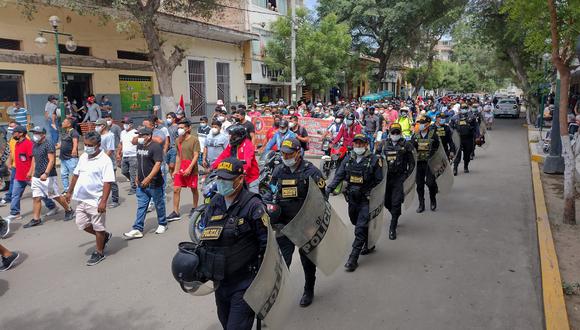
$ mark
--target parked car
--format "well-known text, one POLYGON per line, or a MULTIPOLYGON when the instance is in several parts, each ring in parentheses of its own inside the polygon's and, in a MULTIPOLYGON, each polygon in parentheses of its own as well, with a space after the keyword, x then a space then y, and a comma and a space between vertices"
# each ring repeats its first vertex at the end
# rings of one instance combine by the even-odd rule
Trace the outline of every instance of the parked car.
POLYGON ((520 114, 520 108, 517 103, 515 99, 509 98, 504 98, 499 100, 494 111, 494 115, 495 117, 504 116, 510 116, 514 118, 519 118, 520 114))

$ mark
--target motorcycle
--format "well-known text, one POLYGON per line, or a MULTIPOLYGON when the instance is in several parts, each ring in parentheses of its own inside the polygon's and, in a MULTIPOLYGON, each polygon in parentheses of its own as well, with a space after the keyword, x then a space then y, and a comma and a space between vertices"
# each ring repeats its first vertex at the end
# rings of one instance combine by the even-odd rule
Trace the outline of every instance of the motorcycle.
POLYGON ((189 235, 192 241, 198 243, 200 242, 200 238, 205 226, 201 221, 206 210, 209 205, 211 200, 217 193, 217 182, 216 184, 217 176, 216 171, 212 171, 206 176, 201 178, 201 190, 204 200, 203 204, 199 206, 190 214, 188 228, 189 235))
POLYGON ((341 143, 339 143, 335 146, 331 148, 330 145, 330 139, 324 139, 322 145, 322 149, 325 153, 325 155, 321 157, 321 165, 320 167, 325 179, 329 179, 331 171, 338 169, 341 163, 345 158, 348 151, 348 148, 341 143))
POLYGON ((270 190, 269 186, 273 172, 275 167, 281 163, 281 155, 279 151, 270 150, 262 155, 258 163, 259 167, 259 189, 260 195, 264 196, 266 191, 270 190))

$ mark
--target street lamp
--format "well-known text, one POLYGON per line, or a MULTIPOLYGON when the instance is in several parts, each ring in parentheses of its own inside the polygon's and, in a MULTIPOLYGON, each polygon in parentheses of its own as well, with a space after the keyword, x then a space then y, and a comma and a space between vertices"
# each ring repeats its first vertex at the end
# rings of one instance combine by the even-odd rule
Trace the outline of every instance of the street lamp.
POLYGON ((63 86, 61 66, 60 56, 59 41, 59 35, 69 36, 69 38, 65 44, 66 49, 71 52, 73 52, 77 49, 77 45, 74 40, 72 35, 67 33, 59 32, 58 28, 60 23, 59 17, 54 15, 49 18, 49 23, 53 30, 40 30, 38 37, 34 41, 38 48, 45 48, 48 42, 44 35, 45 33, 54 35, 55 43, 57 72, 59 92, 59 107, 61 111, 61 120, 63 120, 66 116, 63 98, 63 86))

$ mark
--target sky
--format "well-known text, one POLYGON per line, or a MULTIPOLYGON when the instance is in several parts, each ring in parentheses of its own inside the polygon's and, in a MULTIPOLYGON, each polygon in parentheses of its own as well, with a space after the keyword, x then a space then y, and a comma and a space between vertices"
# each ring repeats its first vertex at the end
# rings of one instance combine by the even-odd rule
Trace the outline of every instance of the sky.
POLYGON ((315 9, 315 8, 317 4, 318 0, 305 0, 304 2, 307 8, 311 9, 315 9))

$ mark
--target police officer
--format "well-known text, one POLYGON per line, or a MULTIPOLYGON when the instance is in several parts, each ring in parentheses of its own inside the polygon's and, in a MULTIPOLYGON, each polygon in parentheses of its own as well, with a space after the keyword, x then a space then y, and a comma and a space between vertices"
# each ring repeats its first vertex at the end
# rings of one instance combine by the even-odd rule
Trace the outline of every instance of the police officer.
POLYGON ((326 189, 327 195, 337 187, 340 182, 346 180, 348 183, 345 194, 348 205, 348 210, 350 221, 355 227, 355 238, 352 245, 353 249, 345 266, 346 270, 350 272, 355 271, 358 266, 358 259, 360 254, 366 254, 372 252, 375 247, 368 247, 368 227, 370 218, 369 209, 369 198, 371 190, 382 181, 383 177, 382 168, 382 159, 377 155, 370 152, 368 145, 368 138, 363 134, 356 134, 353 139, 353 149, 346 157, 338 169, 332 182, 326 189))
POLYGON ((417 213, 422 213, 425 209, 425 199, 424 195, 425 191, 425 185, 429 187, 430 205, 431 211, 435 211, 437 207, 436 195, 438 191, 436 180, 428 165, 429 159, 434 155, 438 148, 440 141, 435 129, 430 124, 430 120, 423 116, 419 118, 418 122, 419 124, 418 132, 413 135, 412 139, 412 143, 417 151, 416 189, 418 194, 419 204, 417 211, 417 213))
POLYGON ((453 158, 456 152, 456 147, 452 137, 453 132, 449 126, 446 122, 446 115, 443 113, 439 113, 436 117, 435 128, 438 136, 443 146, 445 152, 449 160, 453 158))
POLYGON ((467 104, 462 104, 459 115, 454 118, 451 123, 451 127, 458 132, 460 139, 460 146, 457 147, 457 154, 454 161, 454 167, 453 172, 456 177, 459 165, 463 154, 464 168, 464 172, 469 174, 469 165, 474 147, 474 141, 478 125, 476 116, 470 114, 468 108, 467 104))
MULTIPOLYGON (((273 194, 272 199, 273 203, 280 207, 280 215, 275 219, 273 216, 272 223, 274 228, 281 229, 293 219, 300 210, 307 196, 309 185, 309 178, 312 178, 324 194, 326 185, 325 181, 320 170, 307 160, 303 159, 300 141, 295 138, 291 138, 283 141, 280 149, 282 157, 283 164, 279 164, 274 170, 272 175, 271 184, 273 194)), ((312 303, 314 290, 316 266, 300 249, 299 251, 300 259, 303 267, 305 279, 304 292, 300 302, 300 306, 307 307, 312 303)), ((292 257, 295 247, 291 240, 285 236, 280 236, 277 239, 281 252, 288 267, 290 267, 292 257)), ((264 197, 268 200, 268 196, 264 197)))
POLYGON ((247 330, 251 329, 254 321, 254 312, 244 300, 243 295, 251 283, 259 266, 260 257, 264 254, 267 242, 267 230, 268 216, 265 210, 265 206, 259 195, 249 192, 244 182, 244 176, 243 163, 236 158, 226 158, 217 165, 217 194, 212 199, 202 219, 205 227, 201 235, 201 244, 199 252, 200 262, 200 272, 206 279, 219 282, 215 295, 218 317, 223 328, 228 330, 233 329, 247 330))
POLYGON ((384 145, 383 150, 388 168, 384 205, 390 212, 392 217, 389 230, 389 239, 395 240, 397 235, 396 231, 398 223, 398 219, 401 214, 401 205, 404 200, 404 182, 408 176, 412 173, 415 166, 415 161, 413 153, 413 146, 402 137, 402 129, 400 124, 395 123, 390 126, 390 134, 384 145))

